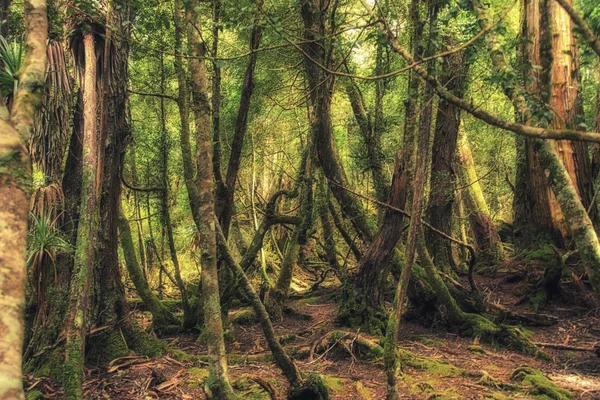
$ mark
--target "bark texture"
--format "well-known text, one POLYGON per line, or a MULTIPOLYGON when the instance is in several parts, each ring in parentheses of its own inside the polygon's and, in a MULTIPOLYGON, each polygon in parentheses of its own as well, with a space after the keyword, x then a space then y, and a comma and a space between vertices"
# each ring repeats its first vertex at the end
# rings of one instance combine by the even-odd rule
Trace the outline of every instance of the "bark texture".
POLYGON ((0 306, 3 310, 0 321, 0 399, 24 399, 22 383, 22 351, 24 335, 24 316, 26 271, 26 246, 29 193, 31 182, 31 171, 30 160, 26 145, 33 128, 35 113, 40 104, 46 69, 46 46, 48 25, 45 0, 27 0, 24 5, 25 9, 24 19, 27 36, 26 41, 27 53, 21 73, 19 87, 10 117, 5 103, 0 104, 0 158, 4 165, 0 174, 0 200, 4 206, 0 211, 0 298, 0 306))

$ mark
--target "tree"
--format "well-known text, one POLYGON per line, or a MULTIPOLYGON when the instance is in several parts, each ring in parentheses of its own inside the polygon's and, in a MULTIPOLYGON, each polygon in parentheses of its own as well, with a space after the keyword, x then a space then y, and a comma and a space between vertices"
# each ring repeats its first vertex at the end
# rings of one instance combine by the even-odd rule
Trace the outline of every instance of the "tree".
POLYGON ((29 154, 26 149, 26 143, 33 129, 35 112, 41 101, 41 89, 45 80, 46 64, 47 18, 45 1, 24 1, 27 54, 20 78, 19 85, 12 108, 9 112, 4 102, 0 105, 2 117, 0 121, 3 140, 0 146, 0 157, 3 161, 4 166, 1 173, 0 198, 5 206, 0 214, 2 241, 0 241, 0 251, 3 255, 0 265, 0 300, 6 309, 2 317, 2 324, 5 328, 0 335, 0 373, 4 378, 0 386, 0 396, 7 398, 24 398, 21 374, 24 323, 22 313, 25 302, 25 291, 26 269, 25 261, 29 194, 28 188, 31 180, 31 170, 29 154))

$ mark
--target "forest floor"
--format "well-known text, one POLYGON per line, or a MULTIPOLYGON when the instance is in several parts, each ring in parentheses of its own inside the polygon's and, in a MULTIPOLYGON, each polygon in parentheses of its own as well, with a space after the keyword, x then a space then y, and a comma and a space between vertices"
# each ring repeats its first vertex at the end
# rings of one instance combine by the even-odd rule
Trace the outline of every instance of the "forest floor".
MULTIPOLYGON (((553 361, 532 358, 506 349, 497 348, 449 333, 442 327, 427 327, 411 322, 402 322, 400 347, 413 353, 399 381, 405 399, 566 399, 571 398, 600 399, 600 357, 592 351, 544 348, 553 361), (515 370, 527 365, 539 370, 557 386, 571 393, 554 389, 542 379, 533 379, 520 382, 513 377, 515 370)), ((349 340, 318 348, 314 345, 329 332, 341 329, 333 324, 337 305, 331 287, 303 297, 297 296, 291 304, 301 314, 285 315, 283 321, 273 323, 277 334, 284 338, 286 349, 294 355, 302 371, 322 374, 329 387, 333 399, 385 399, 386 379, 381 358, 364 359, 356 351, 352 356, 347 350, 353 346, 357 332, 350 332, 349 340)), ((206 365, 201 359, 187 359, 176 352, 157 359, 133 356, 115 360, 109 365, 88 370, 88 378, 85 385, 86 396, 93 399, 203 399, 202 383, 208 373, 206 365)), ((259 325, 252 318, 247 308, 230 312, 235 337, 228 345, 230 372, 234 387, 243 399, 271 399, 264 387, 284 398, 288 388, 279 370, 270 360, 270 355, 259 325)), ((600 312, 572 306, 568 307, 550 304, 543 312, 556 318, 558 322, 549 327, 523 327, 533 342, 587 348, 592 348, 600 342, 600 312)), ((480 287, 496 295, 489 299, 515 311, 531 311, 527 303, 515 306, 522 282, 513 282, 501 273, 491 277, 477 277, 480 287)), ((206 355, 205 347, 196 343, 196 334, 165 337, 170 346, 190 354, 206 355)), ((44 379, 31 379, 27 382, 31 390, 41 390, 46 398, 61 399, 62 393, 56 384, 44 379)))

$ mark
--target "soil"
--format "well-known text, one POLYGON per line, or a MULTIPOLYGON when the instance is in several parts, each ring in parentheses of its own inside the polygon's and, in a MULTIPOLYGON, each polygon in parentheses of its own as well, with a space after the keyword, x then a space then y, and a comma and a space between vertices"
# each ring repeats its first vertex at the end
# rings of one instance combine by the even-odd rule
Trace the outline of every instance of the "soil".
MULTIPOLYGON (((400 383, 404 399, 501 399, 560 398, 512 380, 512 374, 518 368, 526 365, 539 370, 557 386, 569 390, 573 398, 600 399, 600 356, 593 351, 578 351, 543 347, 552 360, 543 360, 525 356, 508 349, 496 348, 472 338, 464 338, 447 332, 447 327, 436 325, 425 327, 415 322, 402 321, 400 348, 441 363, 432 367, 403 367, 400 383)), ((294 298, 290 304, 298 313, 284 316, 283 321, 274 321, 275 331, 283 338, 286 349, 294 356, 302 372, 323 374, 333 399, 384 399, 386 394, 386 380, 381 359, 365 359, 337 344, 309 357, 310 350, 319 339, 332 330, 341 330, 334 325, 336 287, 324 287, 319 292, 294 298)), ((173 354, 155 359, 133 356, 115 360, 109 366, 90 367, 85 385, 86 397, 92 399, 204 399, 202 384, 208 373, 206 364, 201 361, 186 361, 173 354)), ((267 399, 272 398, 256 381, 267 383, 279 398, 284 398, 289 388, 279 370, 270 360, 270 355, 259 325, 251 320, 231 324, 235 338, 228 343, 231 379, 241 399, 267 399)), ((600 343, 600 311, 566 304, 563 300, 545 306, 542 312, 558 319, 554 325, 542 327, 523 326, 532 342, 592 349, 600 343)), ((477 283, 488 295, 490 300, 517 312, 533 312, 528 302, 519 301, 526 283, 497 271, 491 276, 477 276, 477 283)), ((195 355, 206 355, 206 347, 196 343, 197 335, 185 334, 164 338, 173 347, 195 355)), ((27 377, 27 392, 40 391, 47 399, 61 399, 60 385, 47 379, 27 377)), ((230 320, 247 310, 243 309, 230 312, 230 320)), ((351 332, 375 340, 379 339, 357 332, 351 332)))

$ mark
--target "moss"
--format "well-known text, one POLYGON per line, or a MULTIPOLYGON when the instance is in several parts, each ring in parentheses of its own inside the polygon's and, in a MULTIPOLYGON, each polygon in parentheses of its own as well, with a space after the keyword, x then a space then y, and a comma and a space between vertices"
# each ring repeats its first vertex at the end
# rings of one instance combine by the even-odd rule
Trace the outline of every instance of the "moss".
POLYGON ((367 304, 364 296, 360 295, 352 282, 347 282, 343 287, 335 320, 336 324, 353 328, 358 328, 367 333, 378 336, 384 336, 386 329, 388 318, 386 310, 382 307, 375 309, 367 304))
POLYGON ((417 369, 425 371, 433 375, 445 377, 450 377, 463 376, 467 375, 467 371, 466 371, 451 364, 446 363, 419 356, 409 351, 401 349, 398 349, 398 358, 401 364, 417 369))
POLYGON ((186 370, 185 375, 185 381, 187 386, 191 388, 200 388, 207 378, 208 378, 209 372, 206 368, 193 367, 186 370))
POLYGON ((289 334, 281 336, 280 336, 278 340, 282 345, 295 341, 297 339, 297 335, 295 334, 289 334))
POLYGON ((324 384, 331 390, 335 392, 339 392, 343 390, 345 386, 345 379, 327 375, 321 375, 324 384))
POLYGON ((106 364, 117 358, 129 355, 130 351, 124 336, 119 329, 111 329, 110 331, 100 335, 90 340, 91 347, 87 353, 87 362, 94 364, 106 364))
POLYGON ((321 375, 315 374, 311 374, 305 382, 299 387, 292 389, 289 395, 289 400, 330 400, 329 390, 323 379, 321 375))
POLYGON ((36 391, 28 392, 26 395, 26 400, 42 400, 45 398, 43 394, 39 391, 35 390, 36 391))
POLYGON ((167 346, 165 342, 146 332, 137 324, 130 323, 122 330, 125 338, 126 339, 130 349, 139 355, 144 355, 150 357, 157 357, 163 355, 167 350, 167 346))
POLYGON ((558 399, 569 399, 573 397, 570 392, 559 387, 539 370, 528 366, 522 366, 514 371, 510 380, 520 383, 522 389, 531 394, 545 398, 558 399))
POLYGON ((258 320, 255 312, 251 309, 245 309, 232 312, 231 323, 241 325, 248 325, 256 323, 258 320))
POLYGON ((292 317, 305 321, 309 321, 313 319, 311 315, 303 313, 295 308, 287 306, 283 308, 283 313, 284 313, 289 316, 292 317))
POLYGON ((466 349, 470 352, 475 354, 479 354, 483 355, 487 354, 487 352, 482 346, 476 345, 471 345, 466 349))
POLYGON ((542 244, 537 247, 528 249, 524 251, 520 254, 523 258, 531 260, 539 261, 543 263, 552 263, 556 262, 556 256, 552 245, 547 242, 542 244))
POLYGON ((322 304, 322 300, 321 297, 317 296, 312 296, 314 297, 309 297, 302 299, 298 301, 298 304, 305 305, 309 305, 322 304))
POLYGON ((461 334, 472 337, 479 338, 484 341, 493 345, 500 345, 509 347, 524 354, 538 357, 547 360, 549 356, 541 351, 534 345, 528 339, 521 329, 506 325, 497 325, 490 320, 478 314, 467 313, 464 317, 464 322, 460 329, 461 334))
POLYGON ((416 341, 428 346, 431 346, 446 347, 446 343, 442 341, 438 340, 425 336, 415 336, 411 338, 411 340, 416 341))
POLYGON ((549 379, 540 371, 531 367, 523 366, 514 371, 512 375, 512 380, 520 383, 523 389, 528 393, 542 399, 561 400, 568 400, 572 398, 572 394, 568 391, 559 387, 549 379))
POLYGON ((270 399, 270 395, 262 388, 256 383, 252 380, 245 377, 240 377, 233 382, 232 386, 238 393, 243 399, 256 400, 266 400, 270 399))

